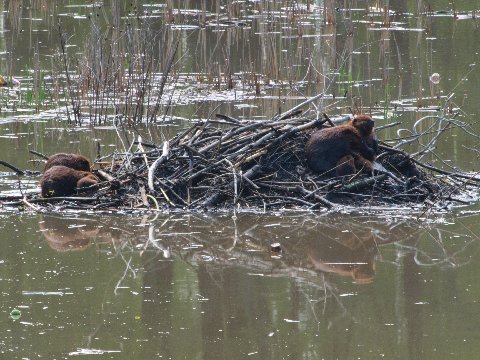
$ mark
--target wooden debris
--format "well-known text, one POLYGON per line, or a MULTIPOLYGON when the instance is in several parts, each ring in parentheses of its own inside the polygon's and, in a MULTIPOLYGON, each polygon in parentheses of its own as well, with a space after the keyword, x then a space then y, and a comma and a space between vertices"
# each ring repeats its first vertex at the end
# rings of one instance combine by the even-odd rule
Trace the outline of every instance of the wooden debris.
POLYGON ((378 159, 379 165, 373 176, 358 174, 351 176, 328 178, 318 176, 310 172, 305 162, 304 147, 309 134, 327 123, 329 127, 340 120, 328 118, 314 119, 306 117, 290 117, 300 114, 297 107, 269 121, 241 121, 220 114, 217 121, 209 120, 195 123, 164 143, 162 147, 148 144, 149 151, 143 149, 147 144, 139 142, 138 151, 112 154, 112 165, 93 172, 102 180, 88 196, 41 200, 38 195, 30 194, 15 201, 11 197, 3 205, 27 204, 36 208, 46 207, 54 211, 69 208, 117 211, 134 210, 152 210, 152 203, 157 210, 180 209, 184 210, 227 209, 263 210, 268 209, 331 209, 344 205, 363 206, 401 204, 437 204, 455 201, 453 196, 469 186, 478 186, 480 179, 478 175, 446 172, 424 163, 413 156, 394 147, 383 144, 378 159))

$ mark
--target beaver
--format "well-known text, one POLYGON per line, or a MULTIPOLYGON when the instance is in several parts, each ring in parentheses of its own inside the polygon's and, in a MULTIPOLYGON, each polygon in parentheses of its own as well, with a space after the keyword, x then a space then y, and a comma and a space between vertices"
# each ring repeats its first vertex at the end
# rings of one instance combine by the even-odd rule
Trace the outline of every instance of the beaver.
POLYGON ((315 173, 340 176, 353 174, 360 170, 367 173, 371 173, 373 169, 372 163, 375 159, 378 151, 378 145, 373 132, 374 122, 368 115, 358 115, 347 124, 318 130, 313 133, 305 146, 305 151, 308 165, 315 173))
POLYGON ((337 176, 341 176, 348 175, 352 174, 356 172, 355 159, 352 155, 349 154, 342 157, 338 160, 335 168, 337 176))
POLYGON ((58 153, 49 157, 45 165, 44 171, 46 171, 52 167, 60 165, 63 166, 68 167, 72 169, 83 171, 91 171, 91 166, 90 162, 87 158, 82 155, 62 153, 58 153))
POLYGON ((46 170, 40 181, 42 197, 55 197, 72 195, 77 193, 77 189, 85 188, 98 183, 98 178, 90 172, 77 170, 61 165, 55 165, 46 170))

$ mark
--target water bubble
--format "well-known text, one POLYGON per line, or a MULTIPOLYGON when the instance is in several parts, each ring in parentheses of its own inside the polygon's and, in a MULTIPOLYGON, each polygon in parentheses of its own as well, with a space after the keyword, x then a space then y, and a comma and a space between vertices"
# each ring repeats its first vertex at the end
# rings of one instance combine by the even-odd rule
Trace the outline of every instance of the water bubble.
POLYGON ((433 73, 430 77, 430 81, 431 83, 437 85, 435 84, 439 84, 441 78, 440 74, 436 73, 433 73))

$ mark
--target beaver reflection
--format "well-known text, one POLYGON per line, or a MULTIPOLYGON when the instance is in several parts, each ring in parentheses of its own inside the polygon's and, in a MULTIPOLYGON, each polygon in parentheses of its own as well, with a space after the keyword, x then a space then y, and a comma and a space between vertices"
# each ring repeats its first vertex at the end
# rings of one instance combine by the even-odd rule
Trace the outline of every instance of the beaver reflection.
POLYGON ((325 272, 332 272, 344 276, 351 276, 355 283, 363 284, 370 283, 374 280, 375 274, 375 257, 377 253, 377 249, 374 237, 370 230, 353 232, 341 232, 335 233, 336 237, 323 237, 319 239, 309 240, 307 248, 307 255, 309 262, 313 265, 315 269, 325 272))
POLYGON ((119 234, 116 234, 114 230, 108 227, 103 227, 97 222, 92 220, 49 216, 43 215, 40 219, 39 224, 40 230, 44 236, 49 246, 53 249, 60 252, 84 250, 93 243, 110 243, 112 239, 119 238, 119 234))

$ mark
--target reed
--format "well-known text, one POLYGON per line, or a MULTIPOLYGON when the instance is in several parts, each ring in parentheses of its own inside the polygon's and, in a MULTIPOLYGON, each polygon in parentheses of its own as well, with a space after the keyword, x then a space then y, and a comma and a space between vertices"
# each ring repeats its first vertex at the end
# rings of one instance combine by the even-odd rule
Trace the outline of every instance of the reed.
POLYGON ((65 85, 64 92, 67 102, 67 117, 76 123, 80 123, 87 118, 94 125, 104 123, 111 117, 132 124, 156 121, 161 111, 162 97, 165 86, 174 65, 178 40, 171 30, 163 23, 158 27, 147 13, 139 13, 140 9, 131 7, 128 16, 122 16, 121 4, 112 1, 112 10, 109 18, 105 19, 99 16, 91 16, 88 40, 81 51, 69 52, 67 39, 69 35, 59 22, 58 30, 60 41, 60 47, 58 55, 57 73, 62 75, 65 85))
MULTIPOLYGON (((240 91, 248 98, 265 95, 278 98, 277 104, 267 106, 271 109, 279 109, 289 96, 307 96, 327 91, 344 103, 343 109, 381 102, 384 98, 384 88, 354 88, 354 79, 372 79, 371 66, 377 71, 377 63, 359 67, 357 58, 352 55, 359 49, 363 51, 371 45, 354 46, 354 38, 363 34, 354 34, 356 28, 354 15, 364 16, 350 9, 357 7, 355 1, 344 1, 343 7, 336 9, 334 0, 324 1, 323 10, 311 2, 245 2, 227 1, 223 3, 204 1, 182 3, 167 0, 162 12, 153 15, 143 8, 112 1, 111 6, 93 13, 88 21, 87 42, 78 48, 69 47, 71 34, 59 23, 59 49, 52 77, 55 82, 52 96, 56 101, 63 91, 67 105, 67 116, 71 122, 80 123, 85 120, 95 125, 113 121, 131 125, 160 121, 170 111, 184 89, 195 95, 185 100, 195 103, 205 93, 212 94, 225 92, 221 95, 236 97, 240 91), (180 25, 197 26, 194 30, 178 29, 180 25), (327 26, 312 25, 322 17, 327 26), (368 100, 359 98, 369 92, 368 100)), ((388 86, 391 31, 369 33, 370 39, 366 39, 365 44, 379 44, 379 59, 383 72, 384 86, 388 86)), ((368 11, 376 4, 376 13, 386 25, 390 18, 389 1, 377 0, 368 11)))

